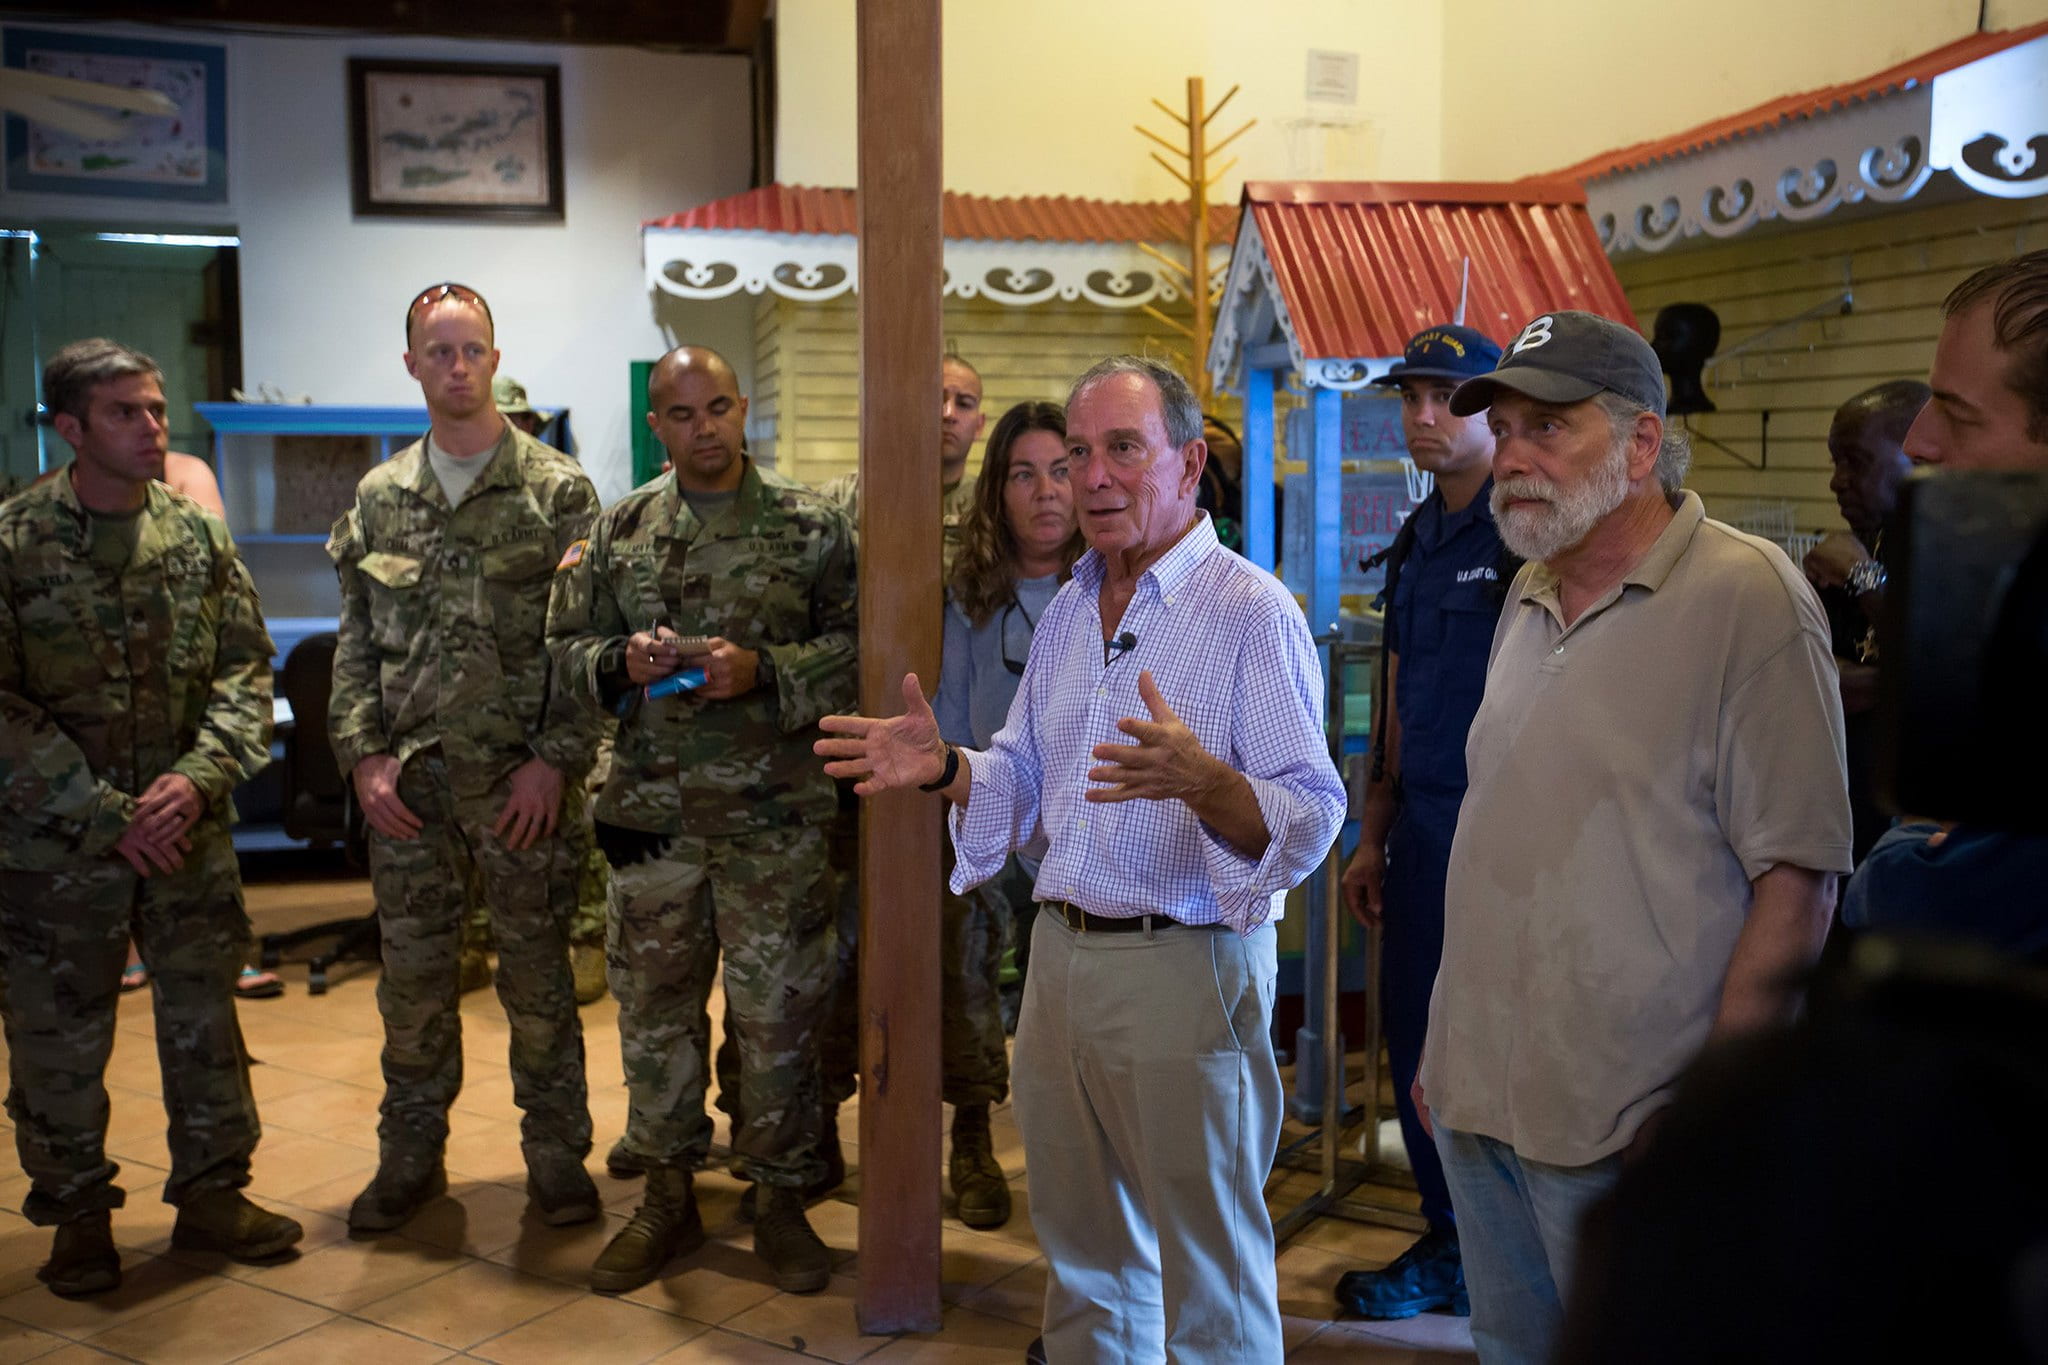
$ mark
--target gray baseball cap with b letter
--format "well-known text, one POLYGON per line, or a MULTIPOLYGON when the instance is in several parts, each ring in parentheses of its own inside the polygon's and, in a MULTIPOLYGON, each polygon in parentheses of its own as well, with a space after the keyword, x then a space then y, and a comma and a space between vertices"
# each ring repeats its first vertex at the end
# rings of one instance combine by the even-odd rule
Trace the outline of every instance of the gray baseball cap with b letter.
POLYGON ((1667 406, 1662 366, 1648 341, 1631 327, 1587 312, 1566 310, 1541 315, 1527 324, 1508 347, 1494 370, 1461 383, 1450 400, 1451 413, 1464 417, 1491 407, 1498 390, 1506 389, 1546 403, 1571 404, 1588 399, 1603 391, 1611 391, 1663 417, 1667 406))

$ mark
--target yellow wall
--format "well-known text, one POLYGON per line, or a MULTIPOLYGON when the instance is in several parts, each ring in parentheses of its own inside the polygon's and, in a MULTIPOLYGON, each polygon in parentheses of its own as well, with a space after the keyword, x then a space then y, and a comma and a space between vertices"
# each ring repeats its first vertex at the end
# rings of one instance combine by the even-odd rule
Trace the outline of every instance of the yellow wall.
MULTIPOLYGON (((944 0, 945 184, 956 191, 997 195, 1059 193, 1122 199, 1180 198, 1186 191, 1146 155, 1153 146, 1131 129, 1138 122, 1170 136, 1178 130, 1149 100, 1184 108, 1186 77, 1203 76, 1212 102, 1236 83, 1244 87, 1210 129, 1218 139, 1254 116, 1260 124, 1226 151, 1241 162, 1216 192, 1220 202, 1235 201, 1242 179, 1291 176, 1285 121, 1303 116, 1308 49, 1358 52, 1360 97, 1354 114, 1372 125, 1355 140, 1333 139, 1323 178, 1433 179, 1440 163, 1440 0, 1304 0, 1260 5, 1204 0, 944 0)), ((776 179, 785 183, 849 186, 855 183, 855 7, 851 0, 780 0, 777 12, 778 110, 776 179)))
MULTIPOLYGON (((1333 175, 1461 179, 1515 178, 1696 124, 1786 93, 1862 76, 1973 31, 1978 0, 1727 0, 1710 7, 1601 0, 1306 0, 1291 6, 1246 6, 1233 0, 946 0, 946 184, 959 191, 1169 198, 1178 188, 1150 161, 1130 122, 1165 123, 1148 98, 1174 95, 1189 72, 1245 87, 1218 125, 1259 116, 1234 179, 1289 174, 1281 121, 1302 112, 1306 51, 1312 47, 1361 52, 1361 110, 1380 130, 1376 154, 1333 175)), ((1724 348, 1828 296, 1849 272, 1858 302, 1854 314, 1801 328, 1717 375, 1719 411, 1697 425, 1754 460, 1760 411, 1772 411, 1770 469, 1754 473, 1702 441, 1692 482, 1724 516, 1742 499, 1790 500, 1799 529, 1838 527, 1823 437, 1835 405, 1884 378, 1926 375, 1943 294, 1971 268, 2048 241, 2048 202, 1973 199, 1897 212, 1846 210, 1807 229, 1761 228, 1729 242, 1616 262, 1645 328, 1667 302, 1705 301, 1721 312, 1724 348)), ((856 442, 854 305, 762 304, 760 365, 779 423, 785 469, 819 480, 852 466, 856 442)), ((853 183, 853 6, 849 0, 781 0, 779 179, 824 185, 853 183)), ((1083 364, 1112 350, 1141 347, 1161 330, 1132 315, 1078 305, 1010 310, 980 301, 946 306, 949 340, 984 364, 992 412, 1026 396, 1056 397, 1083 364)), ((2008 29, 2048 19, 2048 0, 1987 0, 1987 26, 2008 29)))
MULTIPOLYGON (((769 298, 757 307, 757 346, 750 423, 756 446, 766 453, 771 441, 778 470, 815 486, 855 467, 858 459, 858 405, 857 304, 847 296, 822 305, 769 298), (773 430, 765 424, 768 411, 773 412, 773 430)), ((945 346, 968 357, 982 373, 990 425, 1011 405, 1029 398, 1063 402, 1072 379, 1095 360, 1121 350, 1167 355, 1182 341, 1134 310, 1103 309, 1086 303, 1050 303, 1027 308, 1009 307, 982 300, 947 300, 944 308, 945 346)), ((1236 399, 1230 398, 1221 410, 1234 423, 1236 399)), ((978 468, 982 447, 977 446, 971 467, 978 468)))
POLYGON ((2048 199, 2005 201, 1975 197, 1952 204, 1831 219, 1805 230, 1751 232, 1728 243, 1617 262, 1617 272, 1645 329, 1667 303, 1693 301, 1710 304, 1721 318, 1723 353, 1763 329, 1824 301, 1847 283, 1854 293, 1854 311, 1790 328, 1722 366, 1708 386, 1719 411, 1692 419, 1695 429, 1720 439, 1750 461, 1758 458, 1759 413, 1771 410, 1768 468, 1759 473, 1699 441, 1689 485, 1700 492, 1711 513, 1725 517, 1744 499, 1790 500, 1798 529, 1834 529, 1843 525, 1831 493, 1825 437, 1834 409, 1855 393, 1888 379, 1925 378, 1941 322, 1939 302, 1971 270, 2015 254, 2048 246, 2048 199))
MULTIPOLYGON (((944 0, 945 185, 957 191, 991 194, 1069 194, 1138 199, 1179 198, 1183 189, 1151 160, 1133 122, 1171 132, 1151 97, 1181 107, 1186 76, 1203 75, 1215 97, 1235 81, 1244 87, 1213 130, 1220 136, 1251 116, 1261 123, 1228 151, 1242 159, 1216 194, 1233 200, 1243 179, 1297 177, 1285 123, 1305 114, 1306 53, 1313 48, 1360 54, 1359 135, 1329 138, 1323 178, 1502 180, 1555 169, 1612 148, 1679 131, 1791 92, 1860 77, 1974 31, 1979 0, 1716 0, 1712 3, 1628 0, 1308 0, 1251 6, 1238 0, 944 0)), ((779 0, 777 180, 844 187, 855 182, 854 0, 779 0)), ((2006 29, 2048 19, 2048 0, 1986 0, 1987 26, 2006 29)))
MULTIPOLYGON (((1445 0, 1443 178, 1504 179, 1557 169, 1613 148, 1685 130, 1783 95, 1862 77, 1975 31, 1980 0, 1715 0, 1711 3, 1623 3, 1611 0, 1445 0)), ((2048 19, 2048 0, 1988 0, 1986 27, 2005 30, 2048 19)))

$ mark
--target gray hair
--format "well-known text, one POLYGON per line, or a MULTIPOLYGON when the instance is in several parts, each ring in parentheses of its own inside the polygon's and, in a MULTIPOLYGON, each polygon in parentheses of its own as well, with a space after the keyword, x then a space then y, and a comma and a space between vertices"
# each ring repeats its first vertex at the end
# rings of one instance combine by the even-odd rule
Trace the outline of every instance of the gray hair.
POLYGON ((1171 366, 1153 358, 1131 354, 1110 356, 1095 363, 1073 383, 1067 399, 1069 409, 1084 391, 1101 381, 1121 374, 1133 374, 1150 381, 1157 388, 1166 436, 1176 450, 1204 438, 1204 421, 1199 400, 1186 379, 1171 366))
POLYGON ((141 352, 105 338, 92 338, 68 344, 57 351, 46 364, 43 377, 43 404, 51 414, 69 414, 83 423, 87 417, 93 391, 103 384, 133 375, 147 375, 162 383, 162 370, 152 358, 141 352))
MULTIPOLYGON (((1681 490, 1692 459, 1691 442, 1686 432, 1667 417, 1663 423, 1661 440, 1654 471, 1666 497, 1674 497, 1681 490)), ((1591 399, 1607 416, 1617 441, 1622 440, 1632 429, 1637 417, 1650 409, 1611 390, 1602 390, 1591 399)))

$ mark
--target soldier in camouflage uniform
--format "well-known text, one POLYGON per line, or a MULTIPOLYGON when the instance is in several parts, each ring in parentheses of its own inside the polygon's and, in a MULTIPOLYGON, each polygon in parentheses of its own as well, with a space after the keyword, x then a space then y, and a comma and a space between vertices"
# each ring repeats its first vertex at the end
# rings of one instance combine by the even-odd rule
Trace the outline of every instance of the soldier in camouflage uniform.
POLYGON ((562 686, 609 710, 624 706, 610 778, 598 800, 596 834, 612 868, 610 967, 631 1104, 625 1145, 647 1171, 643 1205, 593 1266, 593 1288, 620 1293, 652 1280, 666 1261, 703 1241, 690 1175, 708 1156, 706 1003, 722 949, 729 1025, 739 1058, 732 1145, 736 1169, 764 1189, 753 1241, 783 1290, 810 1293, 827 1283, 830 1256, 804 1218, 802 1191, 820 1177, 817 1042, 830 979, 833 935, 825 830, 834 810, 833 790, 809 755, 816 720, 854 699, 855 595, 851 535, 842 512, 817 494, 756 466, 741 447, 746 406, 729 365, 713 351, 684 346, 664 357, 649 377, 650 425, 670 454, 672 471, 621 499, 561 561, 549 615, 549 645, 562 686), (702 669, 706 680, 693 691, 649 699, 642 689, 685 668, 702 669), (706 652, 683 655, 677 637, 707 637, 706 652))
POLYGON ((471 875, 479 877, 499 942, 498 994, 511 1023, 510 1062, 532 1202, 550 1226, 589 1221, 600 1213, 595 1187, 581 1163, 591 1141, 581 1034, 566 949, 579 872, 560 829, 566 784, 582 781, 596 748, 596 720, 552 685, 543 639, 551 572, 565 549, 584 538, 598 506, 594 489, 575 462, 509 426, 491 404, 490 382, 498 360, 487 305, 466 286, 442 285, 421 293, 407 312, 407 370, 420 382, 432 423, 427 437, 366 474, 327 544, 340 578, 342 606, 330 715, 332 745, 369 822, 369 861, 384 943, 378 1002, 385 1026, 379 1172, 349 1210, 352 1231, 393 1230, 443 1190, 447 1112, 461 1085, 457 961, 471 875))
POLYGON ((160 372, 150 358, 106 340, 67 345, 51 359, 43 380, 57 430, 78 454, 69 469, 7 501, 0 515, 0 954, 4 958, 11 1089, 8 1099, 21 1166, 32 1183, 22 1212, 36 1225, 57 1227, 52 1258, 38 1274, 58 1294, 87 1294, 117 1286, 121 1274, 108 1214, 125 1201, 104 1147, 109 1098, 102 1079, 113 1042, 119 984, 131 931, 150 973, 172 1166, 163 1198, 179 1208, 172 1244, 253 1259, 276 1255, 301 1237, 296 1221, 261 1210, 241 1195, 260 1130, 232 993, 249 930, 229 828, 231 788, 267 762, 272 729, 271 646, 253 586, 222 523, 161 483, 167 434, 160 372))

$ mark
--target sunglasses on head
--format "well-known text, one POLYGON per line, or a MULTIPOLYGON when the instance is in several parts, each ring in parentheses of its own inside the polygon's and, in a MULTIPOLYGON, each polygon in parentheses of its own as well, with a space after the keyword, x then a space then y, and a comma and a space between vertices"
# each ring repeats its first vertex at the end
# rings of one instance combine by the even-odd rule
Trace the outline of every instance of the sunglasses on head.
POLYGON ((445 299, 452 298, 464 303, 473 303, 483 311, 488 321, 494 323, 488 304, 480 294, 468 286, 454 282, 442 282, 422 290, 409 304, 405 316, 405 325, 408 344, 410 340, 410 325, 414 315, 424 307, 429 308, 445 299))

